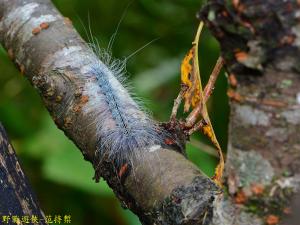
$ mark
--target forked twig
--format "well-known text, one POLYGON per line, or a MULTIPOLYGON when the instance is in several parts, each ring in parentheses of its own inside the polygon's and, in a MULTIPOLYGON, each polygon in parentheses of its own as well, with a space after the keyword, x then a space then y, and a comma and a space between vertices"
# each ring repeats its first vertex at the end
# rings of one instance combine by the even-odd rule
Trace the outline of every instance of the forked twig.
POLYGON ((188 127, 192 127, 194 126, 197 119, 201 113, 203 104, 206 104, 207 100, 208 100, 212 93, 218 76, 224 64, 224 59, 220 56, 217 61, 211 74, 208 82, 206 86, 205 87, 203 97, 203 103, 200 102, 193 110, 186 119, 186 121, 185 125, 188 127))
POLYGON ((176 116, 178 111, 178 109, 182 101, 182 96, 184 92, 183 88, 182 88, 177 97, 174 101, 174 106, 173 104, 172 112, 170 118, 171 122, 172 121, 176 120, 176 116))
POLYGON ((192 126, 193 127, 189 129, 187 133, 188 133, 189 137, 190 136, 195 132, 201 129, 205 124, 205 122, 203 118, 201 120, 192 126))
POLYGON ((208 82, 203 91, 202 87, 198 59, 198 46, 200 34, 204 24, 201 20, 194 41, 192 42, 193 46, 186 55, 181 65, 181 90, 178 96, 174 102, 174 106, 172 110, 170 123, 171 125, 177 122, 176 115, 181 101, 184 100, 184 112, 188 112, 191 107, 193 108, 192 112, 188 116, 185 121, 179 121, 187 136, 191 136, 195 132, 199 130, 206 136, 208 137, 215 147, 219 157, 219 162, 215 170, 215 174, 212 179, 218 186, 222 187, 222 179, 224 167, 224 160, 223 153, 213 129, 208 113, 206 103, 213 91, 216 80, 224 64, 223 58, 219 57, 210 76, 210 77, 208 82))

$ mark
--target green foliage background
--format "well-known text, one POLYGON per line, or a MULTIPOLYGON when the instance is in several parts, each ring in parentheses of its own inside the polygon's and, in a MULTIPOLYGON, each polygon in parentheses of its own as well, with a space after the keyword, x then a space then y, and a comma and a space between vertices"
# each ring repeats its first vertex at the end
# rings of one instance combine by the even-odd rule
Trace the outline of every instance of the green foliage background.
MULTIPOLYGON (((98 185, 92 180, 93 174, 92 166, 85 161, 75 145, 64 136, 63 132, 57 129, 43 105, 37 93, 30 85, 26 78, 19 73, 9 59, 5 51, 0 49, 0 120, 4 125, 16 150, 25 171, 38 197, 41 206, 46 215, 66 215, 71 214, 73 225, 86 224, 109 224, 131 225, 140 224, 136 216, 129 211, 122 209, 112 192, 102 180, 98 185)), ((180 87, 180 62, 190 47, 199 22, 194 15, 201 8, 202 2, 195 0, 135 0, 130 5, 125 17, 120 26, 113 48, 113 55, 118 58, 124 58, 139 48, 155 38, 161 38, 139 52, 130 59, 127 66, 128 76, 135 90, 156 119, 162 121, 168 120, 174 99, 177 95, 180 87)), ((55 0, 53 2, 64 16, 69 17, 82 37, 87 40, 84 27, 88 29, 90 19, 91 32, 99 40, 102 47, 106 48, 111 36, 114 32, 129 1, 111 0, 55 0)), ((213 98, 209 102, 209 109, 216 132, 223 149, 226 149, 228 111, 226 92, 227 85, 225 76, 221 76, 217 83, 213 98)), ((200 65, 204 83, 206 81, 219 53, 219 48, 218 44, 206 29, 201 38, 200 49, 200 65)), ((217 159, 189 144, 187 144, 189 158, 194 162, 208 175, 212 175, 217 159)), ((204 143, 208 141, 200 135, 195 136, 204 143)))

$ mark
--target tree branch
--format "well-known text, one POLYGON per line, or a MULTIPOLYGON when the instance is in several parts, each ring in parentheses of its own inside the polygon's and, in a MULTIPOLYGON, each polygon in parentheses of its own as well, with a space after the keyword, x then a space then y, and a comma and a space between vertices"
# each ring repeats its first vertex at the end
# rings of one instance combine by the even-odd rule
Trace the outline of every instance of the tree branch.
POLYGON ((144 224, 220 224, 229 225, 264 224, 270 215, 280 218, 284 216, 284 208, 299 185, 299 169, 300 145, 298 136, 300 131, 299 102, 295 96, 299 95, 299 37, 300 29, 298 25, 299 6, 296 1, 257 1, 243 0, 230 2, 213 0, 203 9, 200 16, 206 23, 220 43, 223 57, 226 63, 228 71, 235 74, 238 80, 236 92, 245 99, 256 99, 259 101, 231 101, 230 129, 227 166, 227 180, 230 198, 223 198, 212 181, 203 174, 181 154, 173 150, 181 151, 185 141, 180 126, 171 131, 182 143, 166 141, 166 146, 149 147, 142 161, 133 158, 132 167, 128 173, 126 164, 118 169, 113 162, 99 157, 97 153, 98 143, 97 128, 94 123, 97 110, 87 112, 86 108, 96 99, 98 104, 102 104, 98 94, 88 92, 86 88, 91 82, 89 72, 93 63, 99 61, 73 28, 69 20, 63 18, 48 0, 0 0, 0 40, 21 71, 26 74, 31 83, 37 88, 57 125, 79 148, 86 159, 93 163, 97 175, 101 175, 113 189, 123 205, 136 213, 144 224), (266 99, 273 102, 283 102, 285 107, 275 107, 279 104, 262 104, 266 99))
POLYGON ((9 142, 7 135, 4 128, 0 122, 0 125, 0 192, 0 205, 1 219, 3 223, 12 224, 17 223, 21 224, 22 216, 28 217, 30 224, 46 224, 44 214, 40 208, 35 196, 24 173, 16 156, 15 152, 13 148, 9 142), (31 220, 31 216, 35 216, 38 221, 31 220))
MULTIPOLYGON (((110 123, 109 118, 96 118, 103 104, 103 100, 98 92, 92 92, 87 88, 94 82, 91 72, 95 63, 102 64, 99 60, 77 33, 68 19, 62 17, 49 0, 0 0, 0 34, 1 42, 10 54, 16 64, 42 96, 43 101, 58 127, 78 146, 85 158, 93 164, 96 172, 96 179, 102 176, 114 191, 124 207, 129 208, 138 215, 143 224, 200 224, 204 217, 209 222, 212 214, 212 203, 215 197, 219 192, 213 182, 201 172, 181 154, 171 149, 180 149, 183 143, 169 143, 164 146, 160 145, 150 146, 145 151, 144 160, 132 159, 129 166, 125 163, 120 169, 111 161, 106 158, 100 158, 96 150, 99 149, 99 139, 95 119, 104 120, 109 127, 110 123)), ((174 129, 173 134, 182 134, 180 129, 174 129)), ((116 84, 117 87, 122 89, 121 84, 116 84)))

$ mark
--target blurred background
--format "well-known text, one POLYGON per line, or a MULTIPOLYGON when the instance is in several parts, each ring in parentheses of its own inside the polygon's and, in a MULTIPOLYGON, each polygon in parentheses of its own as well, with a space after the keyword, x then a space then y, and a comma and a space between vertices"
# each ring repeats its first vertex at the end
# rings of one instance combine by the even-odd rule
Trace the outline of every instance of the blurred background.
MULTIPOLYGON (((105 182, 95 183, 92 179, 94 174, 91 164, 83 160, 81 153, 55 125, 42 103, 37 93, 31 86, 24 76, 19 73, 8 57, 6 51, 0 48, 0 120, 4 125, 33 188, 46 215, 71 215, 72 225, 94 224, 117 225, 140 225, 138 218, 128 210, 122 209, 118 201, 105 182)), ((63 15, 70 18, 76 28, 83 38, 87 40, 86 30, 90 24, 92 34, 98 39, 102 47, 106 48, 129 2, 131 3, 121 24, 112 48, 115 58, 124 58, 155 38, 160 38, 130 58, 127 67, 129 80, 137 94, 152 113, 154 118, 160 121, 167 121, 171 112, 173 101, 180 89, 180 64, 184 56, 190 48, 199 22, 195 15, 205 1, 193 0, 122 0, 84 0, 54 0, 53 2, 63 15)), ((228 101, 226 95, 227 82, 225 76, 219 76, 213 96, 208 103, 210 115, 218 138, 222 147, 226 152, 228 113, 228 101)), ((194 144, 187 144, 188 157, 205 173, 211 177, 218 159, 210 153, 206 153, 211 149, 206 138, 198 134, 192 137, 194 144)), ((205 84, 219 54, 219 45, 206 29, 201 37, 200 46, 200 64, 202 80, 205 84)))

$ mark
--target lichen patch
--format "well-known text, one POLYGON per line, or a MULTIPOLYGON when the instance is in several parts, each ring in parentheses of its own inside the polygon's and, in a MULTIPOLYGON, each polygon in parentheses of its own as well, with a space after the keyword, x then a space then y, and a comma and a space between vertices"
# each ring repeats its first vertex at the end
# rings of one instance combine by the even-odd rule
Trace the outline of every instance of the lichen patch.
POLYGON ((296 109, 292 110, 288 110, 281 113, 281 114, 287 121, 287 122, 295 125, 300 124, 300 114, 299 109, 296 109))
POLYGON ((241 105, 241 106, 236 107, 236 112, 239 119, 242 120, 243 124, 251 125, 256 126, 254 125, 267 126, 270 124, 270 119, 268 114, 263 111, 256 109, 246 105, 245 106, 241 105))

